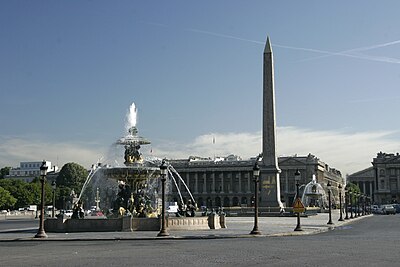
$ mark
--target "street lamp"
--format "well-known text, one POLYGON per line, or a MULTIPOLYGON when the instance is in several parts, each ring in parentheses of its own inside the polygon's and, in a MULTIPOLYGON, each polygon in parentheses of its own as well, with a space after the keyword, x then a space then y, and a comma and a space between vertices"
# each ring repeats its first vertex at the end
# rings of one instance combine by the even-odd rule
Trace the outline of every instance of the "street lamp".
POLYGON ((40 178, 41 186, 41 204, 40 221, 39 228, 37 234, 33 237, 38 238, 47 238, 47 235, 44 230, 44 211, 45 189, 44 184, 45 186, 45 181, 48 167, 46 165, 46 161, 43 161, 41 166, 40 168, 40 172, 41 180, 40 178))
POLYGON ((342 216, 342 185, 340 184, 338 185, 339 193, 339 202, 340 218, 339 217, 338 221, 344 221, 343 217, 342 216))
MULTIPOLYGON (((299 199, 300 199, 299 194, 299 184, 301 176, 301 174, 298 169, 297 169, 294 176, 295 177, 296 185, 296 198, 299 199)), ((303 231, 302 227, 301 229, 300 218, 300 212, 297 212, 297 225, 294 231, 303 231)))
POLYGON ((367 198, 366 194, 363 194, 363 208, 362 212, 363 216, 367 215, 366 206, 367 198))
POLYGON ((261 233, 258 229, 258 186, 260 171, 258 164, 259 157, 257 157, 256 161, 253 168, 253 176, 255 188, 254 187, 255 192, 254 208, 254 225, 253 229, 250 233, 250 234, 255 235, 260 235, 261 233))
POLYGON ((327 184, 328 192, 328 197, 329 213, 329 221, 326 223, 330 225, 334 223, 332 222, 331 209, 331 184, 329 180, 327 184))
POLYGON ((353 193, 350 187, 349 190, 350 204, 350 208, 351 214, 350 219, 351 219, 355 218, 353 216, 353 193))
POLYGON ((353 194, 355 198, 354 201, 355 201, 354 204, 355 209, 354 214, 354 218, 357 218, 358 216, 358 193, 356 192, 353 194))
POLYGON ((362 194, 360 196, 360 216, 365 216, 365 196, 366 195, 362 194))
POLYGON ((169 234, 167 231, 166 227, 165 208, 165 184, 167 173, 167 166, 165 162, 165 160, 163 160, 161 165, 160 166, 160 170, 162 185, 162 212, 161 216, 162 220, 162 224, 161 229, 157 236, 161 237, 165 236, 169 236, 169 234))
POLYGON ((57 181, 53 180, 51 186, 52 184, 53 194, 53 201, 52 214, 53 219, 55 216, 55 200, 56 196, 55 198, 56 194, 56 182, 57 181))
POLYGON ((345 215, 345 220, 348 220, 349 219, 348 212, 349 197, 348 190, 349 192, 348 187, 346 184, 345 189, 345 211, 346 217, 345 215))

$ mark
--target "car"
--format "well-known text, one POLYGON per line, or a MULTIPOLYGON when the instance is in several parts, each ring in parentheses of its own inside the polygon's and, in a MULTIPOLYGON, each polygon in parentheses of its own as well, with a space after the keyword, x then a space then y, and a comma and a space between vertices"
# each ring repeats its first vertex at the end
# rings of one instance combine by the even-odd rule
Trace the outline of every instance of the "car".
POLYGON ((379 206, 377 205, 372 205, 371 209, 372 207, 372 213, 377 214, 379 213, 379 206))
POLYGON ((394 209, 395 207, 396 213, 400 213, 400 204, 393 204, 394 209))
POLYGON ((389 214, 396 214, 396 211, 394 207, 392 206, 394 205, 383 205, 382 208, 382 214, 388 215, 389 214))

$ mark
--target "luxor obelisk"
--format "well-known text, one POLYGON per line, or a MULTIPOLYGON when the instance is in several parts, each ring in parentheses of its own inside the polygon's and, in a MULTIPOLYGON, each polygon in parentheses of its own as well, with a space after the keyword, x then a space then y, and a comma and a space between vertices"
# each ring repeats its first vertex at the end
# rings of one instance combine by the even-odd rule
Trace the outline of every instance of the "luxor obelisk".
POLYGON ((280 171, 278 164, 278 161, 276 153, 276 128, 275 105, 274 77, 273 54, 269 36, 267 39, 264 51, 263 74, 263 123, 262 146, 262 153, 263 153, 260 176, 261 193, 260 206, 265 207, 271 207, 282 208, 283 206, 280 197, 280 181, 279 177, 280 171))

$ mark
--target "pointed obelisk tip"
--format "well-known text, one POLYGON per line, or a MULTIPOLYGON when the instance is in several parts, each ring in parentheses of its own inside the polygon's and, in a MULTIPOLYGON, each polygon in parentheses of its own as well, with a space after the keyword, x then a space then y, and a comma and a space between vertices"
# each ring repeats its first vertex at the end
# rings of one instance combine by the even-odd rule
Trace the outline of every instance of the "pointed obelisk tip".
POLYGON ((269 36, 267 36, 267 39, 264 51, 264 53, 272 53, 272 47, 271 45, 269 36))

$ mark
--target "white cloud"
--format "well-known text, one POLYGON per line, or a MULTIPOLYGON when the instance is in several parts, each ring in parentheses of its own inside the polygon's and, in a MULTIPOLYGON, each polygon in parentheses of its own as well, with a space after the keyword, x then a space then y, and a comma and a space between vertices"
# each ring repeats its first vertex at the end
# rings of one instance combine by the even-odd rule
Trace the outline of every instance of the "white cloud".
POLYGON ((92 148, 89 144, 85 144, 70 142, 60 142, 44 141, 40 139, 21 137, 14 138, 12 137, 0 137, 0 167, 7 166, 17 167, 21 161, 40 161, 44 159, 51 161, 54 165, 58 162, 60 166, 69 162, 75 162, 87 167, 96 162, 99 157, 104 154, 101 148, 92 148))
MULTIPOLYGON (((400 140, 391 139, 391 135, 395 132, 372 132, 350 133, 338 131, 319 131, 303 129, 292 127, 278 127, 277 134, 277 156, 292 155, 296 154, 303 155, 313 154, 332 167, 341 171, 343 175, 350 174, 371 166, 372 159, 379 151, 390 152, 400 151, 400 140)), ((203 135, 196 138, 192 144, 185 144, 169 143, 153 147, 154 152, 158 157, 177 158, 186 158, 191 155, 195 155, 205 157, 222 156, 226 156, 230 154, 235 154, 245 158, 254 157, 260 153, 262 149, 261 142, 261 132, 255 133, 212 133, 203 135), (217 142, 213 143, 213 137, 217 142)))
MULTIPOLYGON (((277 152, 279 156, 296 154, 301 155, 313 154, 332 167, 341 171, 343 175, 350 174, 371 166, 372 159, 380 151, 389 153, 400 152, 400 141, 392 138, 393 132, 371 132, 349 133, 341 131, 318 131, 293 127, 278 127, 277 134, 277 152)), ((104 155, 109 155, 106 162, 113 163, 113 156, 119 162, 123 162, 122 153, 113 151, 110 154, 110 143, 99 146, 85 143, 59 142, 53 142, 24 138, 0 138, 0 166, 17 166, 20 161, 38 161, 45 159, 56 162, 58 157, 60 165, 69 162, 76 162, 88 168, 104 155)), ((199 136, 190 143, 169 142, 159 143, 154 143, 150 146, 143 146, 141 150, 145 156, 149 154, 151 148, 153 151, 152 155, 162 158, 180 159, 187 158, 192 155, 205 157, 224 156, 232 154, 238 155, 245 159, 258 155, 262 151, 261 140, 261 132, 254 133, 211 133, 199 136)))

